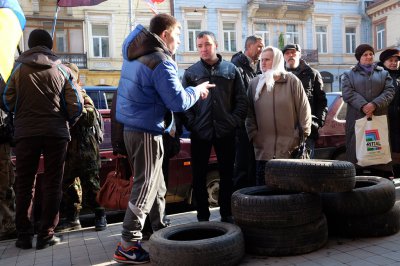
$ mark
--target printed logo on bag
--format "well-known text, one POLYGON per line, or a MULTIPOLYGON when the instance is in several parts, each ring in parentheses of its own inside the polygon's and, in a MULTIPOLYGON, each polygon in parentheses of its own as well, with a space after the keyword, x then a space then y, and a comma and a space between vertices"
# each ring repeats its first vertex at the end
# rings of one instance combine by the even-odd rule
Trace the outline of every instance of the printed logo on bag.
POLYGON ((381 144, 380 139, 379 133, 377 129, 373 129, 375 130, 365 130, 365 137, 366 141, 367 151, 372 151, 381 150, 382 148, 381 144))

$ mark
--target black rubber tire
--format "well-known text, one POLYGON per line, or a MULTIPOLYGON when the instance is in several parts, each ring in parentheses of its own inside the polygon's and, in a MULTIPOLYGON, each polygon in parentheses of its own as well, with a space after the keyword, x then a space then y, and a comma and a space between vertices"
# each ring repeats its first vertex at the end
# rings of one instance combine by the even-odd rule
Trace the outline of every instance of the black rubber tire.
POLYGON ((320 195, 311 193, 287 192, 273 190, 265 186, 257 186, 240 189, 234 192, 232 196, 232 212, 236 224, 251 227, 266 228, 270 227, 277 228, 296 226, 306 224, 316 220, 322 215, 322 208, 320 195))
POLYGON ((323 214, 320 218, 308 224, 294 227, 280 228, 260 228, 241 226, 245 240, 246 252, 251 254, 271 256, 283 256, 305 254, 316 250, 322 247, 327 243, 328 237, 328 229, 326 219, 323 214))
POLYGON ((372 176, 357 176, 355 187, 352 191, 339 193, 321 193, 323 208, 323 212, 331 216, 365 216, 374 215, 387 212, 392 208, 395 203, 396 197, 395 187, 392 181, 384 178, 372 176))
POLYGON ((335 217, 331 216, 327 216, 328 224, 329 234, 342 236, 349 237, 379 237, 392 235, 397 233, 400 229, 400 201, 397 201, 393 207, 387 212, 380 214, 365 216, 351 217, 337 216, 335 217))
POLYGON ((265 173, 265 181, 267 186, 274 189, 280 189, 292 191, 318 193, 319 192, 341 192, 350 191, 354 188, 355 182, 355 168, 352 163, 345 161, 306 159, 273 159, 266 164, 265 173))
POLYGON ((179 265, 185 266, 190 265, 216 265, 238 265, 245 252, 243 235, 240 228, 236 225, 227 223, 217 222, 196 222, 192 223, 168 227, 157 231, 151 236, 149 243, 149 252, 152 265, 178 266, 179 265))

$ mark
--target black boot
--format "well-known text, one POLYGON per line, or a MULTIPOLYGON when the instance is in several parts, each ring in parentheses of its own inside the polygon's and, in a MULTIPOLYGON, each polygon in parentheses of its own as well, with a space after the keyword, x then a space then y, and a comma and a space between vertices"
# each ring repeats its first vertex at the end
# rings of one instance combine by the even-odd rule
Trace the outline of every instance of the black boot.
POLYGON ((105 209, 100 207, 95 209, 95 230, 98 231, 102 231, 106 229, 107 227, 107 222, 105 213, 105 209))

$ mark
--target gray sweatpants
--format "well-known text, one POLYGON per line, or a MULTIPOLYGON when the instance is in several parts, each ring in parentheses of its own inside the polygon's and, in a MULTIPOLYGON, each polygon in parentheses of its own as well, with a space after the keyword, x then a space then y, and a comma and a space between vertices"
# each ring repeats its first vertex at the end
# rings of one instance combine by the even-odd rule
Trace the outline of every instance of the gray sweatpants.
POLYGON ((132 172, 134 177, 134 181, 129 202, 128 207, 125 213, 121 238, 123 242, 135 242, 141 239, 142 235, 141 231, 144 225, 146 215, 149 214, 153 230, 155 231, 165 227, 163 220, 165 212, 165 200, 166 188, 162 170, 162 165, 164 153, 163 147, 162 136, 156 136, 148 133, 131 131, 124 131, 124 140, 130 164, 133 167, 132 172))

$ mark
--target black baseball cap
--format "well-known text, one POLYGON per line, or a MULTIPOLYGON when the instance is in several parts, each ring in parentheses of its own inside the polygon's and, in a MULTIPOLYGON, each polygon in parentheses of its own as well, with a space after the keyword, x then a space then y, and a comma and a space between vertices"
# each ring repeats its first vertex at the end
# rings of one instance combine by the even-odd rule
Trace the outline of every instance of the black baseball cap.
POLYGON ((282 50, 283 55, 287 50, 293 49, 299 52, 301 52, 301 48, 299 44, 287 44, 282 50))

